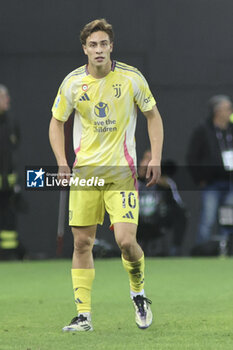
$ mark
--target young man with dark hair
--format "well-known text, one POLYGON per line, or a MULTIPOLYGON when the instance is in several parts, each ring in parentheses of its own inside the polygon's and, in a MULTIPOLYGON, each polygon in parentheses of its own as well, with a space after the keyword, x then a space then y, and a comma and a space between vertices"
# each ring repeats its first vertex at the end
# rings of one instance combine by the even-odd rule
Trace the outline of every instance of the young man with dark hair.
POLYGON ((50 142, 55 155, 61 176, 68 179, 70 171, 65 155, 64 144, 64 125, 71 113, 75 108, 74 135, 74 147, 76 155, 73 172, 77 174, 84 169, 87 173, 98 168, 98 172, 104 171, 105 184, 103 189, 97 186, 92 191, 70 190, 69 223, 72 228, 74 240, 74 249, 72 265, 72 279, 78 314, 62 331, 87 331, 92 330, 91 315, 91 289, 95 274, 92 251, 96 233, 97 224, 103 224, 105 207, 109 215, 113 227, 116 241, 122 253, 122 263, 128 273, 130 282, 130 293, 135 309, 135 320, 139 328, 143 329, 149 327, 152 322, 151 301, 145 296, 144 287, 144 254, 136 239, 136 235, 138 219, 138 197, 136 173, 136 154, 134 137, 137 117, 136 106, 140 108, 147 120, 149 137, 151 145, 152 157, 147 169, 148 187, 157 182, 160 176, 160 166, 163 137, 163 129, 160 115, 155 105, 156 104, 145 79, 137 69, 126 64, 111 60, 110 56, 113 49, 113 34, 112 27, 104 18, 87 24, 82 31, 80 37, 84 52, 88 59, 88 64, 81 67, 70 73, 64 80, 60 87, 52 109, 53 116, 50 125, 50 142), (119 171, 123 168, 124 172, 119 171))

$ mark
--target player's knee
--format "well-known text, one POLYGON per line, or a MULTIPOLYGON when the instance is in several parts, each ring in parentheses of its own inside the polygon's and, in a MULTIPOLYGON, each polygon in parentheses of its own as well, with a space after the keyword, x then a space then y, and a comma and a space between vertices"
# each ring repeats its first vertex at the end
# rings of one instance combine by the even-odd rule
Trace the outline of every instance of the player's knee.
POLYGON ((74 251, 78 253, 76 254, 82 254, 90 250, 92 250, 94 242, 94 241, 95 240, 90 237, 74 237, 74 251))
POLYGON ((135 243, 136 245, 136 240, 131 238, 126 238, 122 240, 117 242, 119 247, 121 251, 127 253, 131 251, 131 250, 135 243))

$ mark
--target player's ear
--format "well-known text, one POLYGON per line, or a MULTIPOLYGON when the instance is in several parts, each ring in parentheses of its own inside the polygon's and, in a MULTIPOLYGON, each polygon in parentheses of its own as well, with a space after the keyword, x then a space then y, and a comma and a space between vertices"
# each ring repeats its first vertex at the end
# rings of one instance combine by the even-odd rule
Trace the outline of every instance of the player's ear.
POLYGON ((113 50, 113 42, 111 42, 110 45, 110 52, 114 51, 113 50))
POLYGON ((87 54, 86 45, 82 45, 83 50, 85 54, 86 56, 87 54))

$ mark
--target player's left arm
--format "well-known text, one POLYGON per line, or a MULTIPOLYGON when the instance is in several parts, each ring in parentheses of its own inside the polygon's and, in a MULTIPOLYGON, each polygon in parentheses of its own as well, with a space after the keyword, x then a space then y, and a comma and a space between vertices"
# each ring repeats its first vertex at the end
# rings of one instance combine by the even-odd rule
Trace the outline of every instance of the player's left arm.
POLYGON ((152 109, 143 113, 147 120, 148 133, 151 147, 152 158, 148 165, 147 169, 146 178, 148 179, 147 188, 157 183, 160 177, 161 173, 161 158, 162 154, 163 136, 163 127, 162 118, 155 104, 152 109))

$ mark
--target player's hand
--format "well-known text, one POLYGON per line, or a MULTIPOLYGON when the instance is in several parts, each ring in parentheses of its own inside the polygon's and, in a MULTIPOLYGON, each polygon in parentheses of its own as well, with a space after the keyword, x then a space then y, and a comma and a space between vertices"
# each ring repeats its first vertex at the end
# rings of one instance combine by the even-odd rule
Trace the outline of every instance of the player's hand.
POLYGON ((68 181, 70 180, 71 174, 71 170, 69 166, 67 165, 63 165, 58 167, 58 173, 57 177, 59 181, 60 180, 66 179, 68 181))
POLYGON ((158 181, 161 175, 161 169, 160 165, 154 165, 156 164, 152 161, 151 161, 148 163, 146 175, 146 179, 148 180, 146 187, 150 187, 156 184, 158 181))

